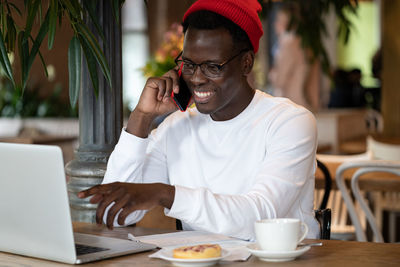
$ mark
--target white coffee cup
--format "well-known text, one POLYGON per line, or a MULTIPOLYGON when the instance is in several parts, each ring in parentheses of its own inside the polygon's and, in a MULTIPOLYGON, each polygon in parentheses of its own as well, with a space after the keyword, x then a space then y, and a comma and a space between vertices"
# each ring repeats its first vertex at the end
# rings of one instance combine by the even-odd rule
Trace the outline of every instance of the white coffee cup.
POLYGON ((308 232, 308 226, 302 222, 298 219, 292 218, 278 218, 274 219, 266 219, 255 222, 255 232, 258 244, 261 249, 267 251, 291 251, 295 250, 297 246, 306 236, 308 232))

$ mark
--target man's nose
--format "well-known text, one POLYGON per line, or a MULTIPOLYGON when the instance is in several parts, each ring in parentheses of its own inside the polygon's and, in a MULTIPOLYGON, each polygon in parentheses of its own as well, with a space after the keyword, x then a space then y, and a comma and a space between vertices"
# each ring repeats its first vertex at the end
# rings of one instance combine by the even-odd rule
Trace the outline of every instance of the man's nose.
POLYGON ((200 66, 197 66, 193 74, 190 79, 190 80, 193 85, 199 85, 204 83, 207 82, 207 78, 202 71, 200 66))

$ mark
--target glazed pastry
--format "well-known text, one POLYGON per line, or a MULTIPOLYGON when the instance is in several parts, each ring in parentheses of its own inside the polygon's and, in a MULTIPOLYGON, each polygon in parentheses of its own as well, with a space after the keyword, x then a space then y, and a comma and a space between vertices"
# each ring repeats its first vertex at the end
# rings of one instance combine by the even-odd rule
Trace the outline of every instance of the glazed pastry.
POLYGON ((221 248, 219 245, 215 244, 203 244, 201 245, 181 247, 180 247, 173 250, 173 257, 175 258, 188 259, 196 259, 211 258, 220 257, 221 255, 221 248))

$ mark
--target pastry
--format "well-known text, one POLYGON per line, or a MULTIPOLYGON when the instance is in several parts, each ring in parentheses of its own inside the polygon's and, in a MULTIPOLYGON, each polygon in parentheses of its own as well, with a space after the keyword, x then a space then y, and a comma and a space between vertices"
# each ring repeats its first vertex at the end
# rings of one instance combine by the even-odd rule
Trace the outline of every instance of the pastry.
POLYGON ((211 258, 220 257, 221 255, 221 248, 219 245, 215 244, 201 244, 203 245, 188 246, 176 248, 173 251, 173 258, 190 259, 196 259, 211 258))

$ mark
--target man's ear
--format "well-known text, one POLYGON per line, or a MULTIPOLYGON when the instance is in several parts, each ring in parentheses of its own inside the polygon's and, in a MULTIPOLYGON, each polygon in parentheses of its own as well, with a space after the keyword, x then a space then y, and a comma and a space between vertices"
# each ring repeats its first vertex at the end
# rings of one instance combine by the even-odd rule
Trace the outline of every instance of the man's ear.
POLYGON ((252 69, 253 68, 255 55, 253 51, 249 51, 245 53, 242 59, 242 67, 243 75, 247 76, 251 71, 252 69))

